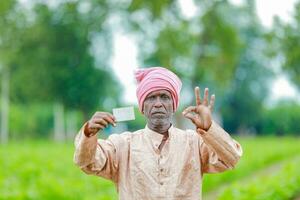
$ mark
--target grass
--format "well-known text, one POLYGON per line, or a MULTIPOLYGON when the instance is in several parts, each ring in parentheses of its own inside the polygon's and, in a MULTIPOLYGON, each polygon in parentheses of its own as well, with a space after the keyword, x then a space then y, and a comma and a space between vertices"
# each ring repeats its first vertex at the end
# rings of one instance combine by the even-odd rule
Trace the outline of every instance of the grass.
POLYGON ((222 184, 226 183, 227 184, 234 181, 246 176, 250 175, 256 171, 264 168, 268 166, 289 158, 293 157, 300 153, 300 139, 292 137, 263 137, 259 138, 243 138, 237 139, 243 147, 243 155, 238 164, 234 170, 218 174, 205 174, 204 177, 203 187, 203 191, 206 192, 210 191, 222 184))
POLYGON ((267 199, 274 200, 287 200, 294 199, 300 192, 300 171, 299 167, 300 163, 300 157, 289 163, 285 164, 283 168, 277 172, 273 174, 266 175, 260 176, 244 185, 239 184, 239 182, 234 183, 223 192, 217 200, 230 200, 234 199, 251 200, 260 200, 264 199, 269 200, 267 199))
MULTIPOLYGON (((112 183, 101 178, 84 174, 78 167, 73 164, 73 155, 74 149, 73 144, 58 144, 48 141, 26 141, 22 142, 14 142, 7 145, 0 145, 0 199, 41 199, 45 200, 50 199, 93 199, 108 200, 117 199, 116 189, 112 183)), ((299 140, 292 138, 283 137, 285 138, 241 138, 237 140, 242 144, 244 151, 244 155, 235 170, 221 174, 205 175, 204 182, 204 190, 213 190, 222 184, 227 183, 236 182, 242 177, 252 174, 255 170, 262 169, 267 166, 293 156, 300 152, 299 140)), ((230 189, 226 190, 225 196, 231 195, 230 191, 236 191, 236 185, 230 185, 230 189)), ((251 186, 237 190, 247 193, 248 188, 251 192, 251 186)), ((289 167, 293 169, 291 172, 296 173, 297 168, 289 167)), ((300 188, 299 182, 295 182, 298 188, 300 188)), ((277 178, 272 181, 276 182, 277 178)))
POLYGON ((0 178, 0 199, 99 199, 104 200, 113 199, 117 199, 116 191, 113 184, 109 181, 93 176, 89 176, 83 173, 78 167, 74 165, 72 160, 74 148, 72 144, 55 144, 51 142, 26 142, 24 143, 16 143, 3 146, 0 146, 0 161, 1 165, 0 178))

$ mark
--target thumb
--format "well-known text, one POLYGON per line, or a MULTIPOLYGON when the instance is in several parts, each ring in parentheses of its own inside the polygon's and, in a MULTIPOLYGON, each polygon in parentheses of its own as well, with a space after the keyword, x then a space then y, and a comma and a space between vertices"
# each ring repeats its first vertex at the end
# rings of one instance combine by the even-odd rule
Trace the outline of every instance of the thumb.
POLYGON ((183 114, 184 117, 191 120, 194 124, 195 122, 194 115, 190 113, 187 113, 183 114))

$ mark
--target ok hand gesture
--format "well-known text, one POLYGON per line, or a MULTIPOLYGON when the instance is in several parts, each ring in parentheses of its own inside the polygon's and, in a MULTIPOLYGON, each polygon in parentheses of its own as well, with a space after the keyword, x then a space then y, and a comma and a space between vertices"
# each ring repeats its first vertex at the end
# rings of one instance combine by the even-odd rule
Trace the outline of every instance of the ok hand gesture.
POLYGON ((214 105, 215 99, 215 95, 210 96, 210 101, 208 104, 208 100, 209 92, 208 88, 205 88, 204 94, 204 98, 205 99, 201 100, 199 87, 195 87, 196 106, 190 106, 183 111, 182 114, 187 118, 191 120, 196 127, 197 133, 202 134, 209 129, 212 123, 212 113, 214 105))

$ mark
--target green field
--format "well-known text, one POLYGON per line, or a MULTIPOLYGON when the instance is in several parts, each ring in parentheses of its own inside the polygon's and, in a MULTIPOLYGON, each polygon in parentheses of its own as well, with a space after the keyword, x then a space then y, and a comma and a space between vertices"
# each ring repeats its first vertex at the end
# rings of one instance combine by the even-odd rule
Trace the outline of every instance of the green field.
MULTIPOLYGON (((116 191, 112 183, 101 178, 86 175, 77 168, 72 162, 74 148, 72 144, 55 144, 51 142, 44 141, 38 142, 27 141, 25 142, 16 142, 0 146, 0 199, 100 199, 104 200, 117 199, 116 191)), ((265 138, 242 138, 236 139, 242 144, 244 151, 244 155, 235 170, 220 174, 206 175, 204 178, 203 197, 208 193, 212 193, 222 187, 223 189, 218 196, 222 199, 292 199, 300 193, 300 161, 298 154, 300 151, 300 139, 283 137, 281 138, 263 137, 265 138), (265 173, 257 173, 265 169, 267 169, 265 173), (282 166, 276 167, 280 162, 282 166)))

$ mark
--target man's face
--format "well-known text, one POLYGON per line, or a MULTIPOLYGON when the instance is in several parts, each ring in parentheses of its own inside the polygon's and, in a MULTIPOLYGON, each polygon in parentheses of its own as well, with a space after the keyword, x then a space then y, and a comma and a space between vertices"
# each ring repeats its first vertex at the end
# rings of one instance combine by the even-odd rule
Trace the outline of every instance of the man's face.
POLYGON ((144 102, 143 108, 143 112, 144 114, 147 118, 148 123, 152 123, 154 125, 170 124, 171 123, 171 119, 173 112, 173 102, 172 97, 170 92, 166 90, 158 90, 152 92, 148 94, 144 102))

